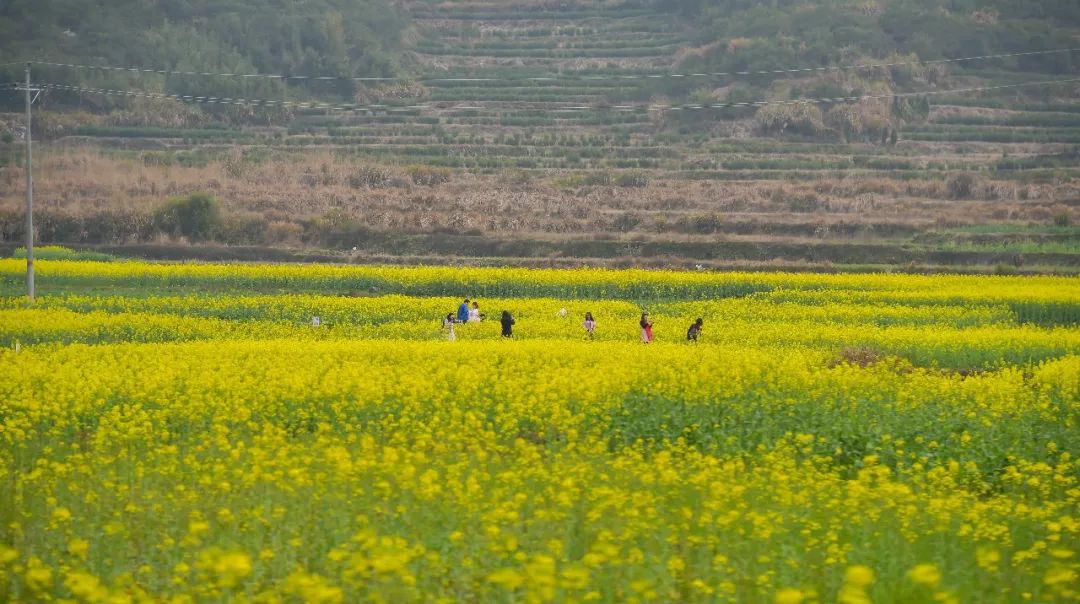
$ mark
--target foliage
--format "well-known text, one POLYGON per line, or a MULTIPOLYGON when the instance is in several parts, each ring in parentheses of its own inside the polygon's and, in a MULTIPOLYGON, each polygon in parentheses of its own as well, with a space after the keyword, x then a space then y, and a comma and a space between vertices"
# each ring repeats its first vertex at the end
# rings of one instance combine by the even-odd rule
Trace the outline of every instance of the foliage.
POLYGON ((1059 208, 1055 208, 1053 214, 1053 221, 1055 226, 1062 227, 1068 227, 1071 223, 1071 217, 1067 207, 1061 207, 1059 208))
POLYGON ((376 165, 365 165, 358 168, 353 174, 349 175, 348 180, 351 187, 356 188, 360 188, 365 187, 374 188, 386 186, 391 180, 393 176, 391 172, 376 165))
MULTIPOLYGON (((996 278, 956 275, 933 276, 892 274, 728 273, 639 270, 614 271, 599 269, 543 270, 520 268, 401 267, 185 264, 181 265, 148 263, 94 264, 53 261, 39 267, 40 275, 58 287, 79 287, 100 284, 124 288, 182 288, 306 292, 338 295, 366 291, 417 296, 455 296, 463 290, 480 297, 538 297, 566 299, 639 301, 655 303, 677 300, 710 300, 765 295, 780 302, 820 306, 828 302, 869 304, 868 312, 875 313, 874 304, 892 303, 915 307, 939 307, 961 300, 970 306, 1007 307, 1014 311, 1019 322, 1051 325, 1080 323, 1080 306, 1075 279, 1052 277, 996 278)), ((0 260, 0 283, 19 283, 24 266, 15 260, 0 260)))
MULTIPOLYGON (((1071 52, 1015 57, 957 65, 922 64, 918 61, 1075 47, 1074 29, 1080 22, 1080 12, 1074 3, 1052 0, 1027 3, 1004 0, 977 2, 941 0, 884 2, 835 0, 760 2, 745 0, 657 0, 652 4, 662 11, 679 13, 697 32, 691 48, 681 54, 680 72, 750 73, 733 81, 750 83, 765 92, 750 101, 859 96, 874 88, 880 92, 923 90, 948 84, 949 74, 975 67, 994 79, 998 72, 1076 73, 1078 54, 1071 52), (794 74, 774 72, 778 69, 866 64, 905 63, 891 67, 801 74, 798 82, 787 84, 794 74)), ((889 120, 894 130, 903 121, 925 120, 929 108, 926 99, 897 98, 876 126, 857 127, 848 109, 837 109, 832 121, 849 137, 868 131, 867 137, 876 139, 889 120)), ((658 79, 642 84, 642 90, 686 100, 697 91, 687 79, 658 79)), ((692 118, 714 117, 718 114, 699 112, 692 118)), ((1034 89, 1020 94, 1039 94, 1034 89)))
POLYGON ((32 123, 33 137, 42 140, 46 140, 78 134, 83 128, 93 127, 101 123, 102 117, 83 111, 66 112, 62 111, 39 111, 34 114, 32 123))
POLYGON ((946 182, 946 189, 951 199, 967 199, 974 195, 978 184, 978 180, 975 174, 963 172, 949 176, 946 182))
POLYGON ((816 105, 801 103, 799 104, 777 105, 770 105, 760 108, 755 117, 758 126, 765 134, 779 134, 792 133, 812 136, 823 132, 825 127, 821 111, 816 105))
MULTIPOLYGON (((687 67, 721 71, 765 70, 780 65, 802 66, 839 64, 860 57, 885 57, 893 53, 914 54, 922 60, 1015 52, 1017 40, 1026 40, 1025 49, 1035 50, 1071 47, 1069 28, 1080 24, 1080 8, 1066 0, 1048 0, 1026 3, 1013 0, 988 0, 984 2, 954 2, 943 0, 890 2, 826 0, 807 2, 795 0, 761 3, 750 0, 657 0, 656 5, 664 10, 676 10, 694 19, 700 26, 700 43, 708 52, 690 55, 687 67), (998 15, 993 19, 985 19, 987 8, 998 15)), ((1011 59, 1002 63, 1031 71, 1062 73, 1074 68, 1075 55, 1065 54, 1011 59)))
POLYGON ((625 172, 617 175, 614 180, 615 186, 631 188, 636 187, 643 187, 648 185, 649 179, 648 174, 641 172, 625 172))
MULTIPOLYGON (((34 248, 34 254, 35 260, 75 260, 105 262, 111 261, 115 259, 112 255, 103 253, 83 250, 75 250, 61 246, 43 246, 34 248)), ((26 258, 26 247, 17 247, 11 256, 14 258, 26 258)))
MULTIPOLYGON (((161 3, 138 0, 14 0, 0 5, 0 54, 4 57, 169 69, 179 71, 280 74, 285 73, 353 77, 393 76, 397 68, 393 56, 405 21, 387 1, 314 0, 283 5, 271 0, 181 0, 161 3)), ((63 77, 64 83, 86 83, 96 88, 130 88, 155 89, 174 94, 251 98, 281 98, 281 83, 267 80, 239 80, 232 78, 200 78, 106 72, 62 71, 41 66, 35 68, 41 79, 63 77)), ((358 88, 349 80, 327 82, 306 93, 351 98, 358 88)), ((92 96, 79 103, 106 109, 114 107, 135 107, 122 98, 92 96)), ((15 79, 17 67, 0 68, 4 80, 15 79)), ((239 109, 220 106, 227 115, 236 115, 239 109)), ((67 99, 67 94, 53 94, 53 101, 67 99)))
POLYGON ((413 183, 422 186, 435 186, 449 181, 451 176, 451 171, 446 168, 434 167, 419 165, 412 165, 405 170, 413 183))
POLYGON ((172 200, 160 211, 157 220, 160 228, 164 231, 183 236, 194 241, 202 241, 213 239, 221 230, 223 223, 219 204, 216 198, 208 194, 202 193, 194 193, 186 197, 172 200))

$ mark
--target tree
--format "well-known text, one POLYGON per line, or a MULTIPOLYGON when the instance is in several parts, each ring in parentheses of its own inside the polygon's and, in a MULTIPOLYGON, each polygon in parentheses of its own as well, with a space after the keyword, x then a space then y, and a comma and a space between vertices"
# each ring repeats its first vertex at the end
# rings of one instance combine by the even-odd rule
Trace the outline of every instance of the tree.
POLYGON ((210 240, 220 233, 223 223, 218 201, 211 195, 204 193, 193 193, 185 198, 174 199, 165 206, 160 213, 158 219, 159 228, 175 235, 181 235, 193 241, 201 241, 210 240))

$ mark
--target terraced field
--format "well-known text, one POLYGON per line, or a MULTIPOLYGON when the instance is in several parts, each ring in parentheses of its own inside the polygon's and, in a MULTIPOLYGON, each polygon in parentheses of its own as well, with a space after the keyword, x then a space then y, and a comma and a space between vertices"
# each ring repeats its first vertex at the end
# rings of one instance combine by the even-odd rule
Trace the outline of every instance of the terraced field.
MULTIPOLYGON (((627 4, 491 2, 410 2, 410 54, 415 80, 369 87, 351 110, 298 109, 283 127, 241 128, 209 125, 191 129, 83 126, 45 147, 40 188, 58 214, 80 213, 87 205, 143 212, 167 196, 205 190, 219 196, 226 210, 245 215, 280 209, 267 223, 290 223, 286 233, 225 240, 228 244, 288 245, 395 255, 480 257, 517 261, 573 257, 590 261, 647 262, 950 266, 984 270, 1073 270, 1080 265, 1071 225, 1080 222, 1080 104, 1075 85, 962 94, 931 94, 926 120, 909 122, 890 133, 835 138, 763 132, 752 108, 691 108, 660 93, 677 75, 716 98, 747 78, 683 74, 678 66, 695 45, 692 23, 627 4), (335 237, 312 236, 310 226, 329 212, 340 212, 354 227, 335 237), (66 181, 68 168, 89 162, 82 184, 66 181), (964 229, 982 229, 978 243, 968 241, 964 229), (85 159, 85 148, 105 150, 101 158, 85 159), (137 174, 138 186, 119 176, 137 174)), ((1035 79, 1005 60, 950 64, 947 89, 1021 83, 1035 79)), ((20 193, 11 187, 0 198, 12 236, 17 234, 20 193)), ((55 243, 116 244, 147 239, 131 230, 122 241, 74 239, 57 229, 55 243)), ((772 88, 810 87, 814 77, 780 77, 772 88)), ((3 175, 13 185, 18 176, 13 149, 3 175)), ((315 83, 296 100, 321 97, 315 83)))

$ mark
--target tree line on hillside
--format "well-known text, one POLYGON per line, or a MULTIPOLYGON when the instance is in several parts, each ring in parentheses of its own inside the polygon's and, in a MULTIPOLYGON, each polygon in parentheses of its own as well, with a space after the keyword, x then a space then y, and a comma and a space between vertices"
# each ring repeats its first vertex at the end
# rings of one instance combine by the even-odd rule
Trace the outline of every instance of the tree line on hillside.
MULTIPOLYGON (((695 51, 687 54, 682 61, 686 67, 722 71, 766 70, 785 67, 837 65, 865 57, 883 58, 892 55, 914 55, 923 60, 1076 47, 1075 28, 1080 25, 1080 4, 1072 0, 781 0, 655 0, 657 9, 677 13, 696 22, 695 51)), ((995 66, 1050 73, 1072 73, 1080 64, 1080 54, 1058 53, 995 62, 995 66)))
MULTIPOLYGON (((661 96, 703 104, 808 98, 819 99, 944 89, 955 85, 957 75, 970 75, 987 84, 1015 83, 1020 74, 1074 74, 1080 71, 1080 52, 1064 52, 955 63, 921 63, 945 59, 1076 47, 1075 29, 1080 23, 1080 3, 1069 0, 793 0, 653 0, 656 9, 678 14, 695 27, 690 47, 680 54, 677 69, 684 72, 747 72, 859 64, 904 63, 890 68, 816 71, 798 74, 756 74, 746 77, 704 81, 692 78, 648 80, 639 94, 646 99, 661 96)), ((733 108, 711 112, 685 112, 672 118, 675 122, 716 118, 752 117, 765 134, 794 134, 888 143, 895 141, 898 127, 927 118, 929 106, 926 99, 903 99, 754 108, 733 108)), ((1062 86, 1010 90, 1010 94, 1046 100, 1069 94, 1062 86)))
MULTIPOLYGON (((0 4, 0 55, 6 60, 27 60, 144 67, 167 70, 199 72, 324 75, 348 77, 383 77, 395 75, 399 67, 395 59, 406 18, 386 0, 307 0, 286 3, 275 0, 8 0, 0 4)), ((341 80, 291 85, 292 90, 284 90, 280 81, 257 78, 249 79, 150 74, 35 66, 35 80, 98 88, 154 90, 170 94, 279 99, 286 96, 352 99, 357 87, 353 81, 341 80)), ((51 99, 101 112, 132 105, 125 98, 91 95, 81 97, 54 92, 51 99)), ((0 67, 0 82, 22 79, 22 65, 0 67)), ((0 95, 0 103, 10 106, 18 103, 10 95, 0 95)))
MULTIPOLYGON (((1080 71, 1080 52, 1065 52, 948 64, 924 64, 929 60, 1075 47, 1080 18, 1080 1, 1064 0, 626 0, 622 6, 680 15, 690 39, 669 68, 682 72, 735 72, 890 62, 907 63, 889 68, 756 75, 734 78, 646 78, 631 94, 633 100, 687 102, 702 105, 795 99, 851 97, 950 88, 958 75, 977 76, 977 82, 1013 83, 1030 74, 1074 74, 1080 71)), ((327 81, 290 80, 288 87, 277 79, 208 77, 35 67, 35 81, 124 90, 151 90, 180 95, 262 99, 376 102, 381 96, 420 96, 424 87, 406 83, 390 91, 361 85, 347 78, 417 75, 415 66, 406 63, 402 37, 409 24, 409 12, 388 0, 9 0, 0 4, 0 57, 112 65, 134 65, 181 71, 341 76, 327 81)), ((852 103, 822 103, 811 106, 747 106, 670 115, 674 123, 754 117, 761 133, 894 143, 899 127, 926 119, 930 109, 926 98, 852 103)), ((70 133, 85 125, 192 128, 214 121, 245 123, 284 123, 289 112, 231 105, 188 106, 179 102, 51 91, 41 106, 85 109, 84 118, 53 118, 54 134, 70 133)), ((1009 94, 1045 102, 1068 95, 1069 91, 1059 86, 1008 90, 1009 94)), ((18 110, 21 99, 9 91, 0 93, 0 110, 18 110)), ((22 79, 21 65, 0 67, 0 83, 22 79)), ((520 13, 559 7, 549 3, 515 5, 520 13)), ((627 89, 622 88, 610 102, 626 102, 627 89)))

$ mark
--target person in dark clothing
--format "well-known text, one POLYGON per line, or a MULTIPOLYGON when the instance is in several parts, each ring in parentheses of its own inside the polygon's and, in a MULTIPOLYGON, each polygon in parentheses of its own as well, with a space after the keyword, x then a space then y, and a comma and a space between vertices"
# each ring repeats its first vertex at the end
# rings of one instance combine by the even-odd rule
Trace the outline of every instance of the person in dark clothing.
POLYGON ((698 318, 689 328, 687 334, 687 340, 689 341, 696 342, 701 332, 703 325, 703 318, 698 318))
POLYGON ((516 322, 508 311, 504 310, 501 317, 502 337, 512 337, 512 327, 516 322))

